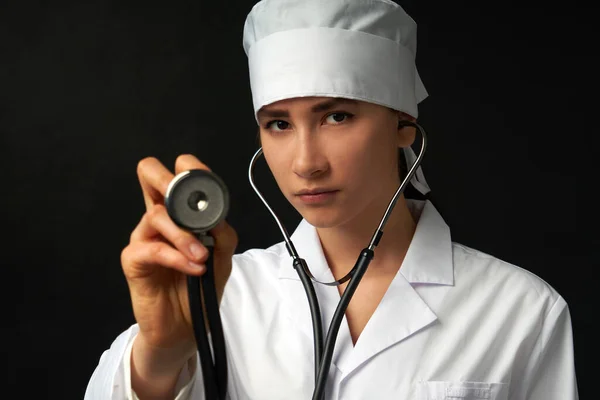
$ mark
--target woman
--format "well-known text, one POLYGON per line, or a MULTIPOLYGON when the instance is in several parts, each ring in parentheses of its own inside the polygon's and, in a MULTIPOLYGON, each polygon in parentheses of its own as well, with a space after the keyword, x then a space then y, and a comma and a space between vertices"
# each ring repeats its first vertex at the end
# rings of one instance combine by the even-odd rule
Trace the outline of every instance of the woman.
MULTIPOLYGON (((403 149, 409 161, 415 157, 408 147, 415 141, 415 130, 399 124, 401 120, 417 121, 417 105, 427 94, 415 68, 416 24, 400 7, 388 0, 261 0, 248 15, 244 30, 244 47, 248 55, 254 108, 265 158, 282 192, 303 218, 291 239, 317 279, 330 282, 345 275, 369 241, 401 179, 397 173, 399 149, 403 149)), ((401 195, 391 215, 373 259, 349 305, 338 336, 325 392, 327 399, 418 399, 577 400, 570 319, 567 304, 554 289, 535 275, 483 253, 451 241, 450 230, 430 201, 407 200, 401 195)), ((142 160, 137 168, 147 210, 122 254, 122 266, 129 285, 136 324, 120 335, 103 355, 89 383, 86 398, 199 399, 204 396, 187 300, 185 274, 203 275, 207 252, 193 236, 177 227, 169 218, 163 205, 165 192, 174 175, 155 158, 142 160)), ((227 343, 229 375, 228 395, 232 399, 311 399, 314 386, 312 326, 306 296, 283 242, 266 249, 254 249, 234 255, 238 237, 226 222, 211 231, 217 242, 214 256, 222 321, 227 343)), ((336 287, 314 285, 320 304, 326 330, 346 284, 336 287)), ((209 168, 190 154, 178 157, 174 173, 194 168, 209 168)), ((424 195, 429 190, 421 171, 410 183, 424 195)))

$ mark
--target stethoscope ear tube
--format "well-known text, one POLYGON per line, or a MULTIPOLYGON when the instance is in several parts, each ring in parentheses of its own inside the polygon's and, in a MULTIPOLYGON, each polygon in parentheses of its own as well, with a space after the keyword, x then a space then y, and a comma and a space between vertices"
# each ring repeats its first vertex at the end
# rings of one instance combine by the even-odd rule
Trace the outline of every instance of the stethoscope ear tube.
POLYGON ((187 275, 188 298, 194 334, 198 349, 199 362, 202 370, 206 399, 213 399, 224 400, 226 395, 228 377, 226 351, 223 331, 220 316, 214 276, 213 253, 214 239, 209 235, 197 235, 210 253, 205 263, 206 271, 202 277, 187 275), (209 323, 212 345, 212 352, 209 344, 205 321, 209 323), (204 300, 204 310, 200 301, 204 300), (206 320, 203 314, 206 309, 206 320))
MULTIPOLYGON (((203 297, 196 297, 196 303, 200 304, 200 298, 204 299, 204 304, 206 311, 213 349, 213 357, 209 358, 211 355, 210 351, 207 352, 203 343, 203 357, 212 362, 214 358, 214 373, 216 380, 216 391, 219 397, 213 397, 216 399, 224 400, 226 396, 228 375, 227 364, 225 340, 220 316, 218 298, 215 283, 213 256, 213 247, 209 245, 205 245, 209 251, 209 255, 206 264, 206 272, 200 279, 203 297)), ((195 318, 193 324, 200 325, 204 325, 204 318, 195 318)), ((207 342, 207 335, 203 335, 202 338, 207 342)), ((197 278, 194 275, 189 278, 197 278)), ((214 379, 208 382, 214 382, 214 379)), ((203 314, 196 314, 201 316, 203 314)))
POLYGON ((323 332, 320 309, 317 297, 311 280, 306 272, 308 268, 304 259, 298 258, 293 261, 294 268, 297 272, 306 293, 310 309, 313 328, 314 355, 315 377, 315 383, 318 379, 323 351, 323 332))
POLYGON ((201 282, 199 277, 188 275, 187 277, 188 297, 194 333, 199 355, 199 361, 205 387, 205 394, 206 398, 217 398, 218 391, 215 376, 215 369, 212 363, 212 355, 208 340, 208 336, 205 325, 204 313, 200 301, 201 295, 201 282))
POLYGON ((324 395, 325 385, 332 359, 336 339, 345 313, 351 299, 363 276, 367 269, 370 262, 374 256, 374 251, 367 248, 362 250, 353 269, 354 273, 343 293, 334 314, 326 337, 325 346, 320 366, 319 367, 319 372, 312 398, 314 400, 321 400, 324 395))
MULTIPOLYGON (((206 399, 217 399, 224 400, 227 386, 227 369, 224 339, 220 318, 214 280, 214 275, 212 251, 212 247, 205 244, 209 251, 209 256, 206 262, 206 272, 202 277, 187 275, 188 298, 193 329, 199 355, 199 361, 204 383, 206 399), (204 311, 200 300, 204 298, 204 305, 206 309, 207 319, 210 330, 213 347, 212 353, 209 343, 205 323, 204 311), (213 362, 213 351, 214 353, 214 365, 213 362)), ((208 242, 205 236, 203 242, 208 242)))

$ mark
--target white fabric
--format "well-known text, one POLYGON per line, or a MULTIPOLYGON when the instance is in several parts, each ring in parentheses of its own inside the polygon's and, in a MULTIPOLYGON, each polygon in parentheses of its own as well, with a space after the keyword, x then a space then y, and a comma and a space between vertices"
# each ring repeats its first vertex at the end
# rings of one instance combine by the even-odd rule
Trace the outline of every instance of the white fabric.
MULTIPOLYGON (((337 97, 355 99, 389 107, 418 118, 418 104, 428 96, 416 67, 416 23, 399 5, 387 0, 263 0, 254 6, 245 21, 243 33, 243 46, 248 57, 249 73, 255 117, 261 107, 283 99, 310 96, 337 97)), ((430 191, 420 166, 418 172, 412 180, 413 186, 424 195, 430 191)))
MULTIPOLYGON (((411 200, 409 204, 418 224, 404 262, 354 347, 345 318, 341 326, 326 389, 326 399, 360 400, 369 399, 436 400, 442 399, 533 400, 578 400, 574 364, 570 314, 564 299, 549 285, 534 274, 486 254, 451 241, 450 230, 431 203, 411 200)), ((312 328, 306 296, 283 242, 266 249, 253 249, 234 256, 232 273, 225 289, 221 307, 229 364, 229 399, 251 400, 310 399, 314 385, 312 328)), ((109 350, 103 354, 88 386, 85 399, 127 399, 127 388, 123 387, 127 344, 135 335, 135 325, 117 338, 109 350)), ((292 235, 293 242, 317 279, 333 280, 315 230, 303 220, 292 235)), ((340 297, 336 287, 315 285, 322 311, 324 328, 327 329, 340 297)), ((177 399, 203 399, 203 387, 199 370, 183 390, 190 394, 177 399)))
MULTIPOLYGON (((194 359, 189 361, 187 365, 182 370, 177 381, 174 392, 177 394, 174 400, 180 400, 187 399, 193 389, 193 381, 191 381, 192 375, 190 374, 191 366, 191 362, 198 362, 194 359)), ((137 334, 132 336, 132 340, 129 342, 125 352, 123 360, 124 366, 124 372, 123 376, 127 399, 136 400, 140 400, 137 395, 132 389, 131 384, 131 366, 130 362, 133 343, 137 334)), ((135 325, 131 328, 137 331, 139 326, 135 325)))
MULTIPOLYGON (((91 378, 83 400, 97 400, 116 399, 139 400, 136 394, 131 387, 131 372, 130 361, 133 342, 139 330, 138 325, 134 324, 116 338, 109 349, 102 354, 100 361, 91 378)), ((199 364, 196 356, 196 367, 192 369, 191 360, 182 370, 178 378, 175 389, 176 396, 174 400, 197 399, 204 399, 204 397, 191 397, 195 382, 201 387, 203 383, 201 375, 192 380, 191 370, 199 371, 199 364)))
POLYGON ((286 98, 309 96, 327 96, 348 98, 370 102, 402 111, 416 118, 418 114, 417 102, 423 99, 417 97, 417 91, 415 85, 417 74, 413 56, 407 48, 393 41, 363 32, 323 27, 312 27, 274 33, 252 46, 248 55, 251 86, 255 113, 263 106, 286 98))

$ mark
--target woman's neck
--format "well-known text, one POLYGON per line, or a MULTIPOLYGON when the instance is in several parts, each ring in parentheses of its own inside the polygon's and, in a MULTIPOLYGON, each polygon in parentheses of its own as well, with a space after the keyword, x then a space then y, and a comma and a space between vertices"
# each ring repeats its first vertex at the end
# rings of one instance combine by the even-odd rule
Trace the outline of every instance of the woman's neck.
MULTIPOLYGON (((367 207, 364 212, 345 224, 330 228, 317 228, 318 233, 325 257, 335 279, 339 279, 346 275, 353 267, 361 251, 369 244, 373 234, 377 228, 387 206, 387 202, 373 207, 367 207)), ((365 277, 371 276, 395 274, 399 269, 410 244, 416 228, 416 223, 411 214, 403 194, 398 200, 384 228, 384 233, 375 251, 375 256, 371 262, 365 277)))

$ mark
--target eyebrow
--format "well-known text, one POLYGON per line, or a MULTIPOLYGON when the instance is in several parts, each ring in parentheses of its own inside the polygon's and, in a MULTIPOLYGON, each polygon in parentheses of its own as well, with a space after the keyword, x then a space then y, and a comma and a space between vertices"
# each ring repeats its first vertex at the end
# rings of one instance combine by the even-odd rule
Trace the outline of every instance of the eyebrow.
MULTIPOLYGON (((338 106, 342 104, 353 105, 357 105, 358 101, 350 99, 342 98, 334 98, 325 100, 312 106, 310 112, 315 113, 326 111, 338 106)), ((273 118, 289 117, 289 112, 285 109, 262 109, 257 112, 257 117, 260 118, 268 117, 273 118)))

